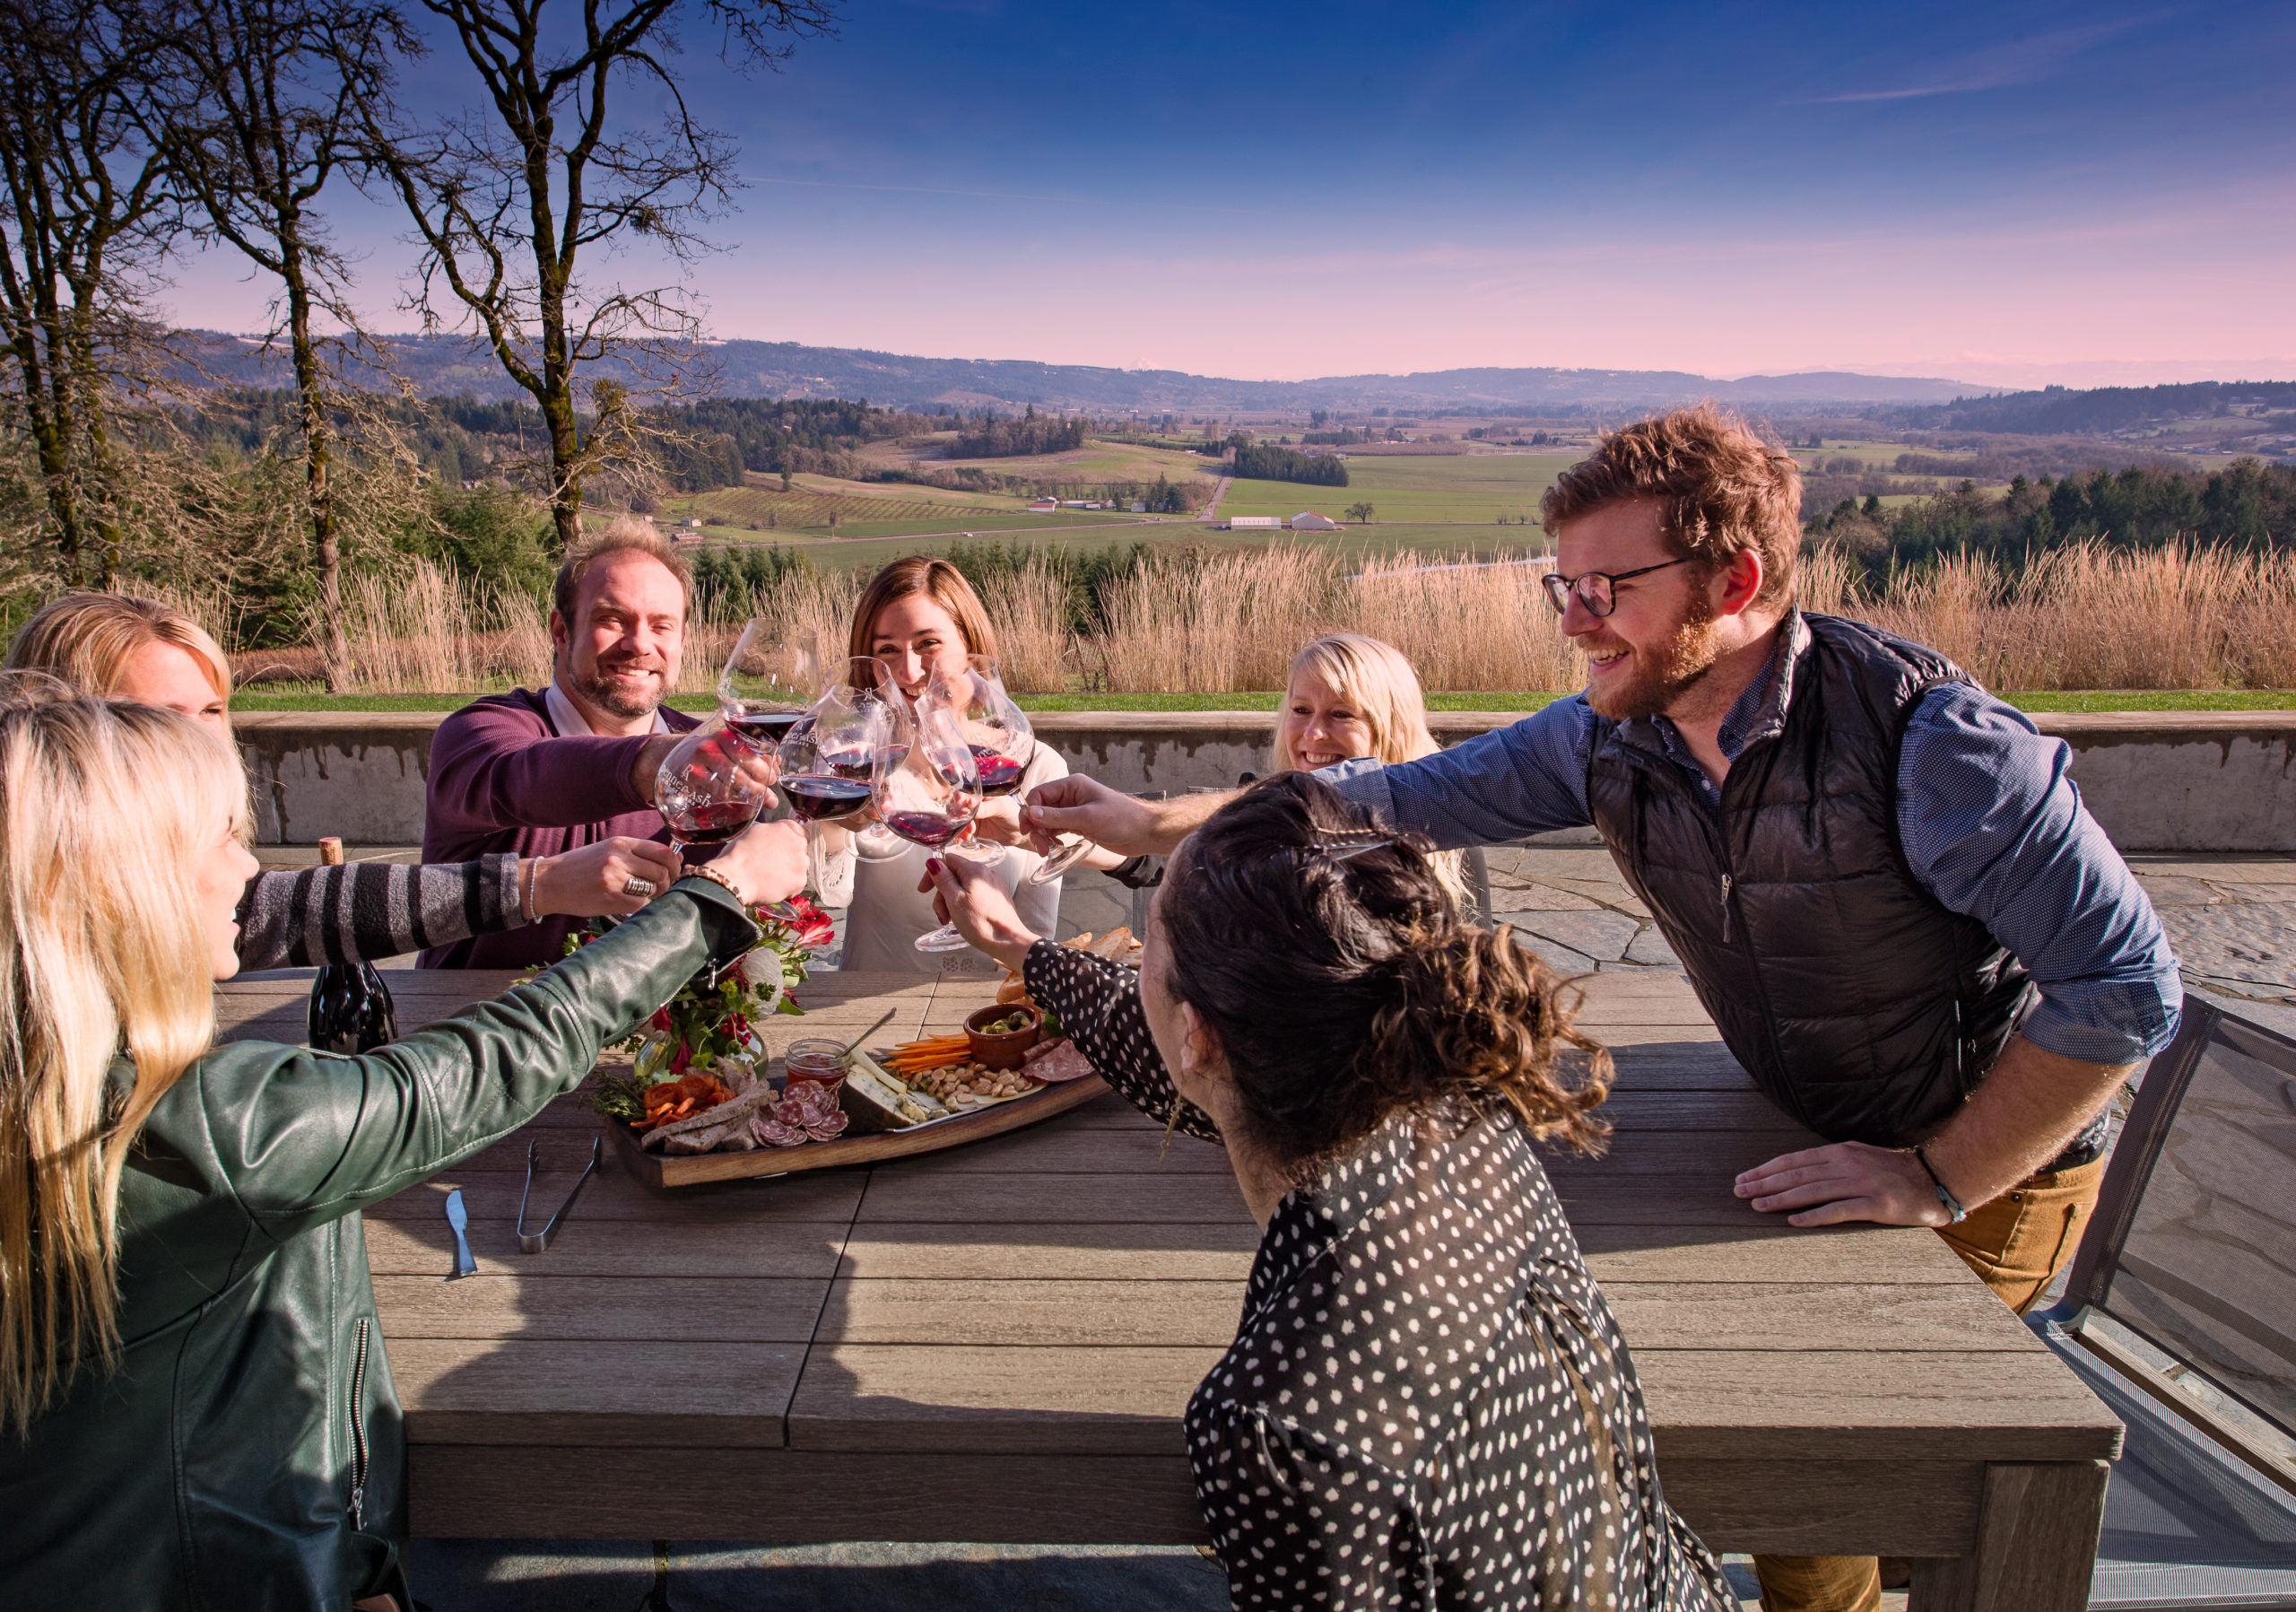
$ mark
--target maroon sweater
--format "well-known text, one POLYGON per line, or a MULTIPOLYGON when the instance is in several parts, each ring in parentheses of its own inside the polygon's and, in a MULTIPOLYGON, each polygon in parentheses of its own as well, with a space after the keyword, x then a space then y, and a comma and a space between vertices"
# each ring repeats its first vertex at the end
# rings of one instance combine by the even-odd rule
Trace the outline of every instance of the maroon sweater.
MULTIPOLYGON (((668 832, 658 812, 633 790, 630 776, 647 737, 557 736, 540 691, 519 690, 480 699, 447 718, 437 729, 430 754, 423 848, 424 862, 471 861, 491 852, 541 858, 620 835, 665 841, 668 832)), ((532 925, 465 939, 422 952, 419 961, 424 968, 508 968, 557 962, 578 919, 554 915, 532 925)), ((682 733, 698 726, 698 719, 665 707, 662 713, 670 728, 682 733)))

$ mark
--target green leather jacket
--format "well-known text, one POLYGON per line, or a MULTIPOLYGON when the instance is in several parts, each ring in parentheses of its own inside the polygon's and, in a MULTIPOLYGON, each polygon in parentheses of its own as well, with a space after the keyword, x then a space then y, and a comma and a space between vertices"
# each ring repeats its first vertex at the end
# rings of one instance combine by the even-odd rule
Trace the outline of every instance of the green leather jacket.
POLYGON ((744 950, 757 932, 722 886, 688 879, 605 937, 526 985, 361 1058, 255 1041, 220 1046, 197 1060, 156 1106, 130 1155, 118 1201, 121 1357, 114 1372, 83 1368, 65 1400, 18 1438, 0 1433, 0 1601, 12 1608, 232 1612, 345 1611, 353 1599, 389 1591, 411 1608, 401 1557, 406 1533, 404 1432, 375 1312, 359 1211, 492 1145, 582 1079, 604 1046, 629 1033, 705 963, 744 950))

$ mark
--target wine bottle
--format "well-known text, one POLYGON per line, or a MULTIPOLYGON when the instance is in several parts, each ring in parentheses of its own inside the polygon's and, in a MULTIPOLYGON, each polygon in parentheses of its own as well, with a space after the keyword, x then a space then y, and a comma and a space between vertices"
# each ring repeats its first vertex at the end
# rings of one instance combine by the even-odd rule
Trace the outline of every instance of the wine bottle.
MULTIPOLYGON (((308 1010, 309 1044, 317 1050, 350 1054, 364 1053, 396 1039, 394 1008, 390 994, 378 972, 369 963, 358 961, 319 966, 312 984, 308 1010)), ((323 865, 342 866, 344 855, 341 839, 328 836, 318 841, 323 865)))

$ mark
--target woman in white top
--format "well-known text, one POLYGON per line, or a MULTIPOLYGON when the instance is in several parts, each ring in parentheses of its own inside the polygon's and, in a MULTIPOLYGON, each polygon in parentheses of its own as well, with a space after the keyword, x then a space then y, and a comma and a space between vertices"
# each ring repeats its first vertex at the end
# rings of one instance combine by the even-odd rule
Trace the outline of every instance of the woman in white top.
MULTIPOLYGON (((903 696, 915 701, 937 675, 963 675, 968 655, 996 656, 996 635, 979 597, 953 564, 935 556, 911 556, 886 565, 872 580, 856 608, 848 654, 881 660, 903 696)), ((857 833, 825 825, 815 831, 813 880, 823 906, 848 906, 843 969, 936 972, 944 958, 915 949, 916 937, 939 926, 930 895, 919 893, 928 855, 925 849, 882 832, 857 833)), ((1008 894, 1032 929, 1047 936, 1057 931, 1061 882, 1031 884, 1027 878, 1042 858, 1025 845, 1013 845, 987 872, 1008 894)), ((1066 774, 1065 762, 1049 745, 1038 743, 1012 796, 987 800, 978 830, 982 839, 1019 839, 1017 802, 1037 785, 1066 774)))

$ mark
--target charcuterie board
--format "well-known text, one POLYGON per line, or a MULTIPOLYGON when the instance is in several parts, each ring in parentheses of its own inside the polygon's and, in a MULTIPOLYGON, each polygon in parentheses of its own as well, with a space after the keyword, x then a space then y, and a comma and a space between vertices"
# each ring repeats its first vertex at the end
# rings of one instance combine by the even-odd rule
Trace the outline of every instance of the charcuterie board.
POLYGON ((734 1180, 769 1177, 883 1161, 943 1150, 1022 1128, 1077 1108, 1109 1090, 1103 1077, 1096 1075, 1046 1086, 1027 1095, 909 1128, 847 1136, 787 1147, 671 1155, 646 1151, 627 1125, 609 1121, 604 1124, 631 1174, 648 1186, 665 1189, 734 1180))

